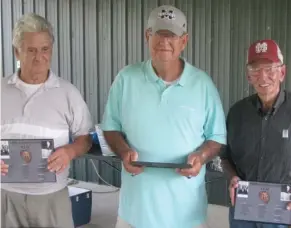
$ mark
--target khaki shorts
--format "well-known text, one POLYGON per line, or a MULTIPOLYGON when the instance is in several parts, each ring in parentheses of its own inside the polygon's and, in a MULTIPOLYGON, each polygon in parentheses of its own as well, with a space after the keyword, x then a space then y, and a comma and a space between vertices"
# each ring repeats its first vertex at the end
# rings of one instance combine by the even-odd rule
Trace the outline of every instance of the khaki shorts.
POLYGON ((70 228, 74 228, 72 214, 71 202, 69 196, 68 189, 67 187, 57 192, 45 195, 29 195, 11 192, 1 189, 1 227, 10 228, 27 227, 31 228, 35 227, 39 227, 70 228))

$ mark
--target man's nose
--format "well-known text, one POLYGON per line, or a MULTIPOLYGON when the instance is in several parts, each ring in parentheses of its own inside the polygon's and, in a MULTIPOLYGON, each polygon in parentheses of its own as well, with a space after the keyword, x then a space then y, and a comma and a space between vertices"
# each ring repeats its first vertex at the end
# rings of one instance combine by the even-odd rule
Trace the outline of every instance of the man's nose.
POLYGON ((260 78, 265 80, 266 79, 270 76, 269 75, 264 69, 260 69, 260 78))
POLYGON ((35 60, 40 61, 41 59, 42 54, 41 51, 36 51, 35 58, 35 60))

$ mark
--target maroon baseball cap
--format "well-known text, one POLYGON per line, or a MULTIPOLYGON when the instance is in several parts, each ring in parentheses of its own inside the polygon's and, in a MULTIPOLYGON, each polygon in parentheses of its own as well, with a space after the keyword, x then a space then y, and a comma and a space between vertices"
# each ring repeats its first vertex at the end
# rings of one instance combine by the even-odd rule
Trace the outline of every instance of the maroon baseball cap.
POLYGON ((259 40, 251 44, 251 45, 248 50, 248 55, 247 64, 249 64, 255 61, 262 59, 267 59, 273 62, 281 62, 283 65, 283 56, 280 49, 278 45, 274 40, 267 39, 265 40, 259 40))

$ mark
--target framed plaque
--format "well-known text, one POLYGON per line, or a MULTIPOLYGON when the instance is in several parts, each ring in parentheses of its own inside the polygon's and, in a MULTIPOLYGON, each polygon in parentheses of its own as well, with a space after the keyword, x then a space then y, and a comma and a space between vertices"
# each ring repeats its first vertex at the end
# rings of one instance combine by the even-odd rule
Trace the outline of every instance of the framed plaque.
POLYGON ((53 139, 1 139, 1 158, 9 167, 7 175, 1 177, 1 183, 35 183, 52 182, 56 182, 56 173, 50 172, 47 168, 47 159, 50 154, 54 152, 54 143, 53 139))
POLYGON ((287 205, 291 200, 291 185, 283 184, 276 184, 257 182, 239 181, 238 186, 236 190, 236 195, 234 213, 234 219, 259 222, 290 225, 291 223, 291 211, 287 211, 287 205))

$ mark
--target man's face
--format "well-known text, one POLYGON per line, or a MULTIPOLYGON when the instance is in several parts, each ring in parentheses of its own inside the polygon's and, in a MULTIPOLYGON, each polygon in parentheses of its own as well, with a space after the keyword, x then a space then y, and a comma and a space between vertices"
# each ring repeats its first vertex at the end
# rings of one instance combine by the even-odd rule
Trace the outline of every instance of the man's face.
POLYGON ((188 39, 188 35, 186 34, 179 36, 167 30, 160 30, 155 33, 153 33, 149 30, 147 30, 146 34, 146 38, 148 42, 150 51, 151 57, 154 60, 165 62, 174 60, 178 59, 181 53, 184 49, 187 43, 188 39))
POLYGON ((281 82, 283 82, 285 75, 285 66, 278 62, 277 63, 266 59, 261 59, 247 66, 247 74, 249 83, 251 84, 259 95, 266 96, 272 96, 279 92, 281 82))
POLYGON ((26 151, 22 151, 21 154, 22 159, 27 163, 29 163, 31 160, 31 156, 30 152, 26 151))
POLYGON ((45 73, 49 70, 51 61, 52 53, 52 42, 51 38, 47 32, 25 32, 22 43, 21 48, 15 51, 16 56, 20 63, 21 68, 22 68, 34 75, 37 74, 41 74, 45 73))

